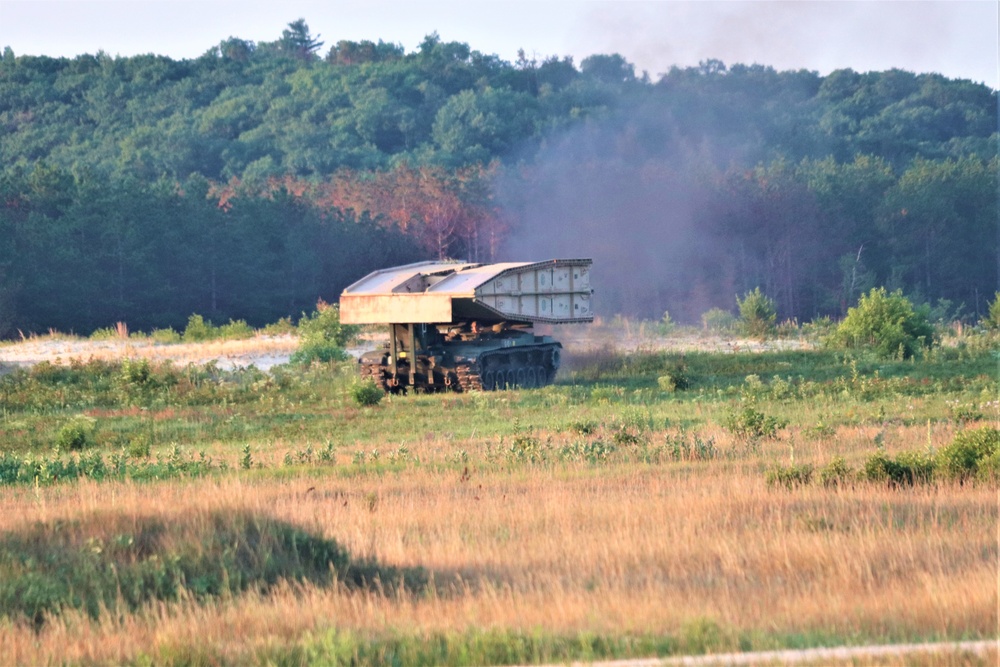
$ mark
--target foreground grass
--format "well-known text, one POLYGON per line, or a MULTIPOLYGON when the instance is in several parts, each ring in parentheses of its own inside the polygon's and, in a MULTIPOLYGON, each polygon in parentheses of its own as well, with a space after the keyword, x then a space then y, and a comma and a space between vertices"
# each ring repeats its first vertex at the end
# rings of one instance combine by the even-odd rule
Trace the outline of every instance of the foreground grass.
POLYGON ((147 654, 158 664, 200 655, 208 662, 239 663, 266 655, 284 655, 293 663, 349 652, 377 664, 395 651, 426 652, 436 664, 446 649, 451 664, 504 664, 511 652, 530 651, 540 659, 561 658, 554 646, 587 654, 582 640, 593 637, 593 657, 601 657, 990 636, 995 626, 996 491, 980 487, 915 488, 902 492, 885 488, 770 490, 754 472, 730 466, 693 466, 681 463, 664 467, 628 466, 486 473, 424 470, 352 478, 229 479, 138 485, 84 483, 53 488, 41 496, 5 492, 4 532, 20 534, 33 519, 49 527, 112 510, 125 525, 142 515, 199 525, 220 515, 270 517, 323 539, 337 539, 347 552, 397 568, 425 571, 436 586, 426 591, 361 591, 314 582, 201 601, 195 595, 170 605, 155 604, 126 615, 66 613, 37 628, 15 623, 0 630, 0 639, 21 662, 136 660, 147 654))
POLYGON ((9 455, 21 457, 123 456, 155 475, 27 479, 0 487, 0 526, 6 557, 23 553, 17 571, 59 580, 44 554, 65 553, 104 572, 151 558, 101 546, 134 539, 149 525, 169 527, 153 553, 162 560, 202 553, 220 580, 247 584, 199 588, 191 576, 177 578, 173 594, 130 598, 120 583, 97 584, 99 604, 55 604, 27 614, 9 603, 0 622, 0 642, 12 663, 101 662, 148 664, 501 664, 827 645, 990 637, 995 632, 998 504, 994 482, 938 479, 908 487, 855 479, 846 485, 768 485, 767 472, 777 464, 822 466, 838 456, 857 469, 876 452, 941 451, 960 430, 995 422, 995 360, 988 354, 889 364, 825 353, 621 356, 601 351, 581 359, 557 387, 517 393, 393 397, 364 410, 349 400, 350 377, 327 369, 276 377, 188 370, 188 377, 156 366, 137 390, 121 366, 76 369, 76 375, 20 377, 9 386, 0 440, 9 455), (315 544, 333 544, 354 563, 378 564, 370 586, 350 585, 332 556, 313 562, 306 576, 291 553, 260 565, 282 540, 246 540, 246 525, 293 531, 315 544), (771 437, 747 437, 726 426, 730 417, 748 404, 785 424, 771 437), (81 453, 51 453, 66 424, 81 415, 94 421, 81 453), (204 450, 215 464, 206 470, 156 468, 175 448, 204 450), (692 383, 686 392, 663 391, 658 380, 682 363, 692 383), (393 586, 386 573, 422 573, 427 585, 393 586))

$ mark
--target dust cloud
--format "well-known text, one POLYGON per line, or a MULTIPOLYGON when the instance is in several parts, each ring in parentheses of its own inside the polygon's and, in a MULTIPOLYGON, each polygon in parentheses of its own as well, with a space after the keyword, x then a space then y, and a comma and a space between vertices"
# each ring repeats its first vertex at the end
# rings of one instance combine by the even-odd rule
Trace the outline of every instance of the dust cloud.
POLYGON ((531 166, 509 176, 497 186, 499 203, 512 223, 510 237, 497 259, 503 261, 531 261, 555 258, 592 258, 596 313, 604 318, 621 314, 659 320, 667 310, 676 322, 699 323, 701 314, 712 307, 735 308, 736 281, 711 221, 710 195, 704 185, 718 156, 708 155, 704 146, 694 149, 677 140, 667 118, 655 123, 621 116, 603 123, 591 122, 552 141, 537 154, 531 166))

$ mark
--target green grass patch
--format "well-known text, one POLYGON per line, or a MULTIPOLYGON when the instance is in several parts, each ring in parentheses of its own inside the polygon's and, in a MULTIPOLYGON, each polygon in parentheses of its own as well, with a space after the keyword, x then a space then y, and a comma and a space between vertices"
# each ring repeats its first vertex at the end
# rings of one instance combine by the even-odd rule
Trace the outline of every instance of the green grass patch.
MULTIPOLYGON (((880 447, 866 457, 860 469, 856 471, 841 457, 835 457, 819 470, 818 480, 826 487, 840 487, 860 482, 884 485, 895 488, 944 482, 973 483, 996 483, 1000 478, 1000 431, 992 426, 960 430, 948 444, 936 452, 906 450, 890 455, 880 447)), ((808 485, 817 478, 812 464, 790 465, 777 464, 766 470, 765 477, 768 486, 790 488, 808 485)))
POLYGON ((216 472, 223 472, 231 468, 226 461, 216 461, 202 452, 197 457, 185 453, 179 446, 175 446, 165 455, 148 458, 148 449, 141 447, 141 442, 136 440, 135 451, 131 454, 125 450, 106 456, 97 451, 63 457, 59 456, 21 457, 5 452, 0 452, 0 485, 30 484, 43 485, 71 481, 86 478, 96 481, 145 481, 197 477, 216 472))
MULTIPOLYGON (((418 633, 389 629, 374 636, 341 629, 332 629, 306 637, 296 645, 261 649, 234 662, 261 664, 302 665, 316 664, 357 667, 390 665, 463 667, 472 666, 587 663, 601 661, 660 658, 711 653, 765 651, 785 649, 804 649, 820 647, 943 640, 956 638, 916 636, 903 632, 865 636, 844 636, 833 632, 785 633, 755 629, 740 631, 724 626, 709 618, 691 618, 674 632, 659 634, 606 634, 588 631, 560 634, 540 629, 506 629, 472 628, 458 632, 418 633)), ((142 656, 134 664, 227 664, 226 657, 210 648, 192 647, 166 649, 154 656, 142 656)))
POLYGON ((371 665, 446 666, 537 664, 671 655, 679 649, 677 640, 668 636, 614 636, 586 633, 571 635, 550 634, 540 630, 534 632, 471 629, 462 633, 436 633, 425 635, 390 634, 374 639, 341 630, 333 630, 309 640, 301 647, 292 651, 292 664, 321 664, 362 666, 371 665))
POLYGON ((317 453, 330 442, 340 453, 362 451, 365 465, 386 465, 385 456, 403 447, 418 451, 424 442, 454 443, 453 451, 486 452, 487 463, 540 464, 727 459, 730 452, 719 451, 704 429, 720 426, 745 445, 756 449, 803 433, 808 440, 831 439, 842 426, 952 422, 969 426, 997 414, 996 360, 988 349, 974 354, 938 348, 918 360, 893 361, 823 350, 761 353, 622 354, 603 351, 577 360, 555 385, 536 390, 382 397, 376 409, 360 406, 353 390, 365 386, 356 379, 356 363, 279 367, 267 373, 253 368, 225 371, 214 365, 180 367, 137 360, 39 365, 0 376, 0 456, 37 462, 71 454, 84 458, 97 454, 112 469, 111 458, 124 455, 137 474, 143 461, 165 456, 177 446, 197 451, 209 444, 212 454, 234 466, 247 442, 257 451, 293 449, 293 463, 309 464, 308 448, 317 453))
POLYGON ((16 622, 29 622, 37 626, 64 609, 79 609, 96 618, 104 611, 133 610, 153 600, 172 601, 192 597, 196 599, 237 594, 252 589, 264 592, 282 580, 308 582, 322 586, 337 580, 349 586, 392 592, 398 585, 419 593, 429 581, 423 570, 383 567, 373 561, 355 560, 334 541, 314 535, 282 521, 241 512, 218 512, 192 517, 137 517, 94 515, 86 519, 33 525, 18 531, 0 535, 0 615, 16 622))

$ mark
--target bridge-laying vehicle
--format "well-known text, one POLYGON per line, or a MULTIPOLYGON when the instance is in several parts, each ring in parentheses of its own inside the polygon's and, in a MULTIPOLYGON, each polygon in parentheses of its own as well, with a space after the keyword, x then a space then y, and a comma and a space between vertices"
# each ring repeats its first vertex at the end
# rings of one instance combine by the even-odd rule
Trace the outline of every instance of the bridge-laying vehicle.
POLYGON ((411 388, 426 391, 450 390, 463 391, 543 387, 553 382, 560 363, 561 344, 550 336, 533 334, 534 323, 577 323, 593 321, 590 259, 556 259, 540 262, 518 262, 485 264, 450 261, 426 261, 375 271, 346 288, 340 297, 340 319, 343 324, 382 324, 388 327, 389 340, 383 349, 366 352, 359 360, 361 377, 371 379, 385 391, 395 393, 411 388))

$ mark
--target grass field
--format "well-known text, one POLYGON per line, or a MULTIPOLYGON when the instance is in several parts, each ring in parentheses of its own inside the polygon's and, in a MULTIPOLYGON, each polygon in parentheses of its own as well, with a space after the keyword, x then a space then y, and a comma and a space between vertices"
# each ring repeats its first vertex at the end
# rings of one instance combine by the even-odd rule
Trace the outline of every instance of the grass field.
MULTIPOLYGON (((10 663, 245 664, 510 664, 848 644, 990 638, 998 632, 998 470, 988 457, 962 475, 948 456, 969 433, 1000 424, 996 360, 991 343, 934 349, 920 361, 894 362, 824 351, 622 353, 606 346, 576 352, 555 387, 519 392, 393 396, 370 408, 352 400, 353 367, 235 371, 137 361, 97 360, 10 373, 0 380, 0 647, 10 663)), ((953 656, 952 664, 992 664, 988 658, 953 656)))

